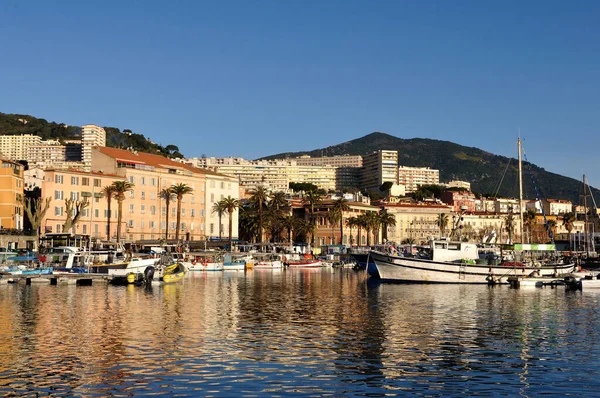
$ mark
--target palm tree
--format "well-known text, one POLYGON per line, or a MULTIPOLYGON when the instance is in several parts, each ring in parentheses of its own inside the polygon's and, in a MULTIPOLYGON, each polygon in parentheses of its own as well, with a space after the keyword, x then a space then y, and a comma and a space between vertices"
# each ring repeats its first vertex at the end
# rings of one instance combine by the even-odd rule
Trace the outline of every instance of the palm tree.
POLYGON ((343 212, 351 210, 348 204, 348 200, 342 197, 333 201, 333 205, 331 210, 338 214, 337 220, 339 221, 340 231, 340 239, 339 244, 342 245, 343 243, 343 227, 344 223, 343 218, 343 212))
POLYGON ((279 210, 284 207, 287 207, 289 203, 288 202, 285 192, 281 191, 276 191, 278 192, 271 193, 269 197, 270 197, 270 201, 269 204, 273 207, 274 207, 278 210, 279 210))
POLYGON ((552 243, 554 243, 554 241, 553 237, 556 233, 557 222, 555 219, 551 219, 547 221, 548 227, 549 227, 551 236, 548 237, 551 238, 552 243))
POLYGON ((530 208, 530 209, 525 210, 527 211, 523 213, 523 222, 527 229, 529 243, 531 243, 531 239, 533 223, 536 217, 536 212, 535 210, 530 208))
POLYGON ((166 225, 165 234, 165 242, 168 241, 169 221, 169 212, 170 204, 173 198, 173 193, 170 188, 165 188, 160 191, 160 197, 165 200, 166 212, 166 216, 165 221, 166 225))
POLYGON ((184 195, 189 194, 193 192, 193 188, 184 183, 180 183, 171 186, 171 191, 175 196, 177 200, 176 226, 176 242, 179 242, 180 225, 181 217, 181 206, 182 200, 184 195))
MULTIPOLYGON (((319 204, 322 200, 322 195, 316 191, 308 191, 305 196, 305 201, 310 205, 311 209, 311 218, 310 220, 313 224, 313 232, 316 227, 315 205, 319 204)), ((312 234, 311 246, 312 245, 314 245, 314 234, 312 234)))
POLYGON ((212 213, 216 213, 218 215, 219 223, 219 240, 223 239, 222 238, 222 217, 224 213, 228 210, 224 207, 224 203, 223 200, 217 201, 219 202, 214 203, 212 209, 212 213))
POLYGON ((337 223, 342 217, 340 212, 331 208, 327 215, 330 225, 332 229, 332 237, 331 244, 335 244, 335 236, 334 227, 337 223))
POLYGON ((291 245, 292 241, 292 232, 295 227, 296 222, 296 218, 292 216, 284 216, 281 222, 283 227, 287 230, 289 244, 290 243, 291 245))
POLYGON ((259 220, 259 241, 262 242, 263 240, 263 207, 267 202, 269 197, 267 189, 263 186, 257 186, 251 193, 250 201, 256 206, 258 210, 259 220))
POLYGON ((436 225, 439 227, 440 231, 440 238, 442 238, 447 227, 449 222, 449 217, 447 213, 440 213, 436 222, 436 225))
POLYGON ((240 206, 240 202, 238 199, 228 196, 220 201, 220 202, 225 210, 228 212, 229 218, 229 245, 231 251, 232 249, 232 233, 233 215, 234 211, 240 206))
POLYGON ((346 224, 350 229, 350 245, 353 245, 354 241, 353 236, 353 228, 359 227, 359 221, 357 217, 356 216, 352 216, 346 219, 346 224))
POLYGON ((112 185, 114 189, 113 192, 114 193, 118 203, 117 231, 117 243, 121 242, 120 241, 120 237, 122 218, 122 205, 125 198, 125 193, 133 189, 135 185, 127 181, 114 181, 112 185))
POLYGON ((509 213, 505 218, 505 224, 506 222, 505 228, 508 234, 509 239, 509 243, 512 243, 513 231, 514 233, 515 225, 515 221, 514 217, 512 213, 509 213))
POLYGON ((111 211, 111 206, 113 195, 115 191, 113 185, 110 185, 103 187, 101 192, 102 192, 105 197, 107 201, 107 225, 106 227, 107 239, 110 240, 110 233, 111 211))
POLYGON ((390 213, 386 212, 388 211, 384 211, 379 214, 379 219, 383 227, 382 229, 383 231, 383 240, 384 238, 387 242, 388 235, 387 237, 387 232, 388 226, 394 226, 396 225, 396 221, 395 216, 390 213))
MULTIPOLYGON (((376 212, 369 211, 365 215, 365 228, 367 231, 367 233, 371 232, 373 233, 374 243, 377 244, 377 240, 379 232, 379 221, 378 216, 376 212)), ((370 246, 370 233, 367 236, 367 245, 370 246)))
POLYGON ((362 246, 362 242, 361 229, 364 229, 367 235, 367 241, 369 241, 369 234, 368 225, 367 214, 365 213, 358 216, 357 217, 358 236, 359 242, 358 246, 362 246))
POLYGON ((574 227, 574 223, 577 219, 576 213, 572 212, 568 212, 563 215, 563 224, 567 230, 568 231, 569 239, 569 248, 571 248, 571 233, 574 227))
POLYGON ((258 217, 256 213, 252 211, 250 207, 247 205, 245 206, 240 206, 239 219, 239 232, 240 238, 253 242, 255 242, 257 234, 258 228, 258 217))

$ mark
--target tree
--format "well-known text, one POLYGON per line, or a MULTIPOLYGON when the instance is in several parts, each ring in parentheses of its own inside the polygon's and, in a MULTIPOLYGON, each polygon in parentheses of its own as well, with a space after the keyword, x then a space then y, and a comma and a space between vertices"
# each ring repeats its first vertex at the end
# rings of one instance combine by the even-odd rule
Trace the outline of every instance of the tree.
POLYGON ((515 227, 515 221, 513 213, 509 213, 505 218, 505 230, 507 231, 509 239, 509 243, 511 243, 512 245, 513 239, 513 235, 515 227))
POLYGON ((232 248, 232 232, 233 214, 236 209, 239 208, 240 204, 239 200, 229 196, 224 198, 220 201, 224 209, 228 212, 229 218, 229 243, 230 251, 232 248))
POLYGON ((251 194, 250 200, 256 207, 258 211, 259 221, 259 241, 263 243, 263 225, 264 227, 263 218, 263 206, 267 203, 268 199, 268 192, 266 188, 262 185, 256 187, 251 194))
POLYGON ((287 215, 289 216, 284 216, 282 220, 282 225, 287 231, 288 240, 291 245, 292 242, 292 232, 295 226, 296 222, 296 221, 295 217, 291 216, 287 215))
POLYGON ((114 181, 113 183, 114 193, 118 203, 117 231, 117 243, 119 243, 121 235, 122 211, 122 205, 125 198, 125 193, 133 189, 135 185, 127 181, 114 181))
POLYGON ((436 224, 440 230, 440 238, 444 236, 444 233, 447 227, 449 222, 449 218, 448 214, 444 213, 440 213, 436 222, 436 224))
POLYGON ((358 238, 359 240, 358 246, 362 246, 362 242, 361 229, 364 229, 367 234, 367 241, 369 241, 369 234, 368 225, 367 214, 365 213, 358 216, 357 217, 358 238))
MULTIPOLYGON (((316 224, 315 205, 321 203, 322 199, 322 195, 316 191, 310 191, 306 193, 304 200, 310 205, 311 211, 311 216, 310 220, 313 225, 313 232, 316 228, 316 224)), ((314 246, 314 232, 311 238, 311 245, 314 246)))
POLYGON ((346 219, 346 224, 350 229, 350 237, 349 242, 351 246, 354 244, 353 229, 354 228, 358 227, 358 218, 355 216, 351 216, 346 219))
MULTIPOLYGON (((556 233, 557 221, 554 219, 549 219, 547 222, 547 224, 550 230, 549 232, 552 234, 552 238, 556 233)), ((549 238, 551 238, 550 235, 549 238)), ((552 241, 554 240, 552 239, 551 239, 552 241)))
POLYGON ((114 187, 113 185, 109 185, 104 187, 103 187, 101 192, 102 192, 107 201, 107 225, 106 227, 107 239, 110 240, 110 233, 111 211, 111 205, 114 192, 114 187))
POLYGON ((214 202, 212 209, 212 213, 216 213, 218 215, 219 223, 219 240, 223 239, 222 238, 222 218, 223 214, 227 211, 224 206, 223 200, 221 200, 215 203, 214 202))
MULTIPOLYGON (((377 213, 372 211, 368 211, 365 215, 365 222, 366 226, 365 230, 373 232, 374 242, 376 245, 378 240, 380 222, 377 213)), ((367 235, 367 245, 371 246, 370 245, 370 235, 367 235)))
POLYGON ((334 228, 335 226, 342 218, 341 212, 332 208, 331 208, 328 213, 327 215, 330 225, 332 229, 332 238, 331 243, 334 244, 335 242, 335 237, 334 228))
POLYGON ((282 209, 280 208, 288 207, 289 204, 287 199, 286 196, 285 192, 281 191, 276 191, 278 192, 271 193, 270 196, 270 205, 274 207, 278 210, 282 209))
POLYGON ((528 242, 531 243, 531 239, 533 223, 536 217, 536 213, 535 210, 530 208, 526 210, 523 214, 523 221, 524 225, 527 229, 528 238, 528 242))
POLYGON ((20 201, 23 206, 26 213, 30 221, 32 228, 35 232, 36 242, 39 240, 39 231, 41 224, 41 222, 50 206, 51 200, 52 202, 52 197, 41 198, 41 197, 36 198, 32 198, 26 197, 21 196, 20 201))
POLYGON ((339 244, 342 245, 343 243, 343 227, 344 223, 343 218, 343 212, 351 210, 348 204, 348 200, 342 197, 335 200, 331 210, 338 214, 337 221, 339 221, 340 231, 340 240, 339 244))
POLYGON ((387 242, 388 237, 387 232, 388 226, 395 226, 396 224, 396 220, 394 215, 386 211, 382 211, 379 215, 379 220, 382 225, 383 237, 387 242))
POLYGON ((239 219, 239 233, 240 237, 247 241, 256 242, 256 238, 258 230, 258 214, 251 210, 250 206, 240 206, 239 219))
POLYGON ((184 195, 189 194, 193 192, 193 188, 184 183, 180 183, 171 186, 171 191, 175 196, 177 201, 176 224, 176 241, 179 242, 179 237, 181 221, 181 206, 184 195))
POLYGON ((577 219, 576 213, 572 212, 568 212, 563 215, 563 221, 562 219, 563 224, 567 230, 568 232, 569 247, 571 248, 571 234, 574 227, 574 223, 577 219))
POLYGON ((76 200, 71 198, 65 199, 65 212, 66 218, 62 228, 65 232, 70 230, 72 228, 79 222, 82 215, 83 210, 89 206, 90 204, 87 197, 80 200, 76 200))
POLYGON ((160 191, 160 197, 165 200, 166 213, 165 224, 166 222, 165 235, 165 243, 168 239, 169 223, 169 212, 170 204, 173 198, 173 193, 170 187, 169 188, 165 188, 160 191))

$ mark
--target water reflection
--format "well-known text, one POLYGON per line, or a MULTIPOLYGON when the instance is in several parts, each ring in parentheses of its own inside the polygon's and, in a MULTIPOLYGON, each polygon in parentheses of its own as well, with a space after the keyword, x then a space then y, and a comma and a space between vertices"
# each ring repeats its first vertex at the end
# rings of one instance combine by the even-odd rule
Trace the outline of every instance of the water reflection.
POLYGON ((180 284, 151 287, 0 285, 0 390, 1 394, 106 395, 287 395, 380 395, 405 393, 442 396, 471 394, 536 395, 542 393, 593 393, 596 388, 598 309, 600 294, 550 289, 515 290, 504 287, 433 285, 388 285, 366 280, 364 274, 348 270, 258 270, 246 272, 193 273, 180 284))

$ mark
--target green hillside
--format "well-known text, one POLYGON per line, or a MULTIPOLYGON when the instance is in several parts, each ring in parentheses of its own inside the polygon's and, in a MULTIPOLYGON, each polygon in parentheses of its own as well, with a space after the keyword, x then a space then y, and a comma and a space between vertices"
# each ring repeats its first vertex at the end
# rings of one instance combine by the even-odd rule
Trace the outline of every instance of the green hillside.
MULTIPOLYGON (((268 156, 263 159, 275 159, 290 158, 306 155, 318 157, 325 153, 329 156, 344 155, 365 155, 380 149, 397 150, 399 154, 399 165, 414 167, 429 167, 440 170, 440 181, 460 180, 469 181, 474 192, 491 195, 497 192, 498 196, 518 198, 519 194, 518 179, 518 163, 516 159, 496 155, 476 148, 463 146, 447 141, 417 138, 411 139, 403 139, 383 133, 376 132, 363 137, 333 146, 306 152, 291 152, 268 156)), ((523 167, 524 172, 523 185, 525 199, 536 199, 535 189, 530 175, 532 175, 542 198, 553 199, 567 199, 577 204, 582 203, 582 182, 574 179, 549 172, 532 164, 524 162, 523 167)), ((594 198, 600 199, 600 191, 593 189, 594 198)))
MULTIPOLYGON (((30 134, 39 136, 43 139, 56 139, 60 140, 67 139, 75 139, 81 137, 81 127, 77 126, 69 126, 61 123, 51 122, 28 115, 8 114, 0 113, 0 135, 13 135, 30 134)), ((143 152, 158 154, 168 157, 184 157, 179 151, 178 147, 173 145, 162 146, 152 142, 142 134, 134 133, 130 130, 126 129, 122 131, 114 127, 104 127, 106 134, 107 146, 124 149, 131 148, 143 152)))

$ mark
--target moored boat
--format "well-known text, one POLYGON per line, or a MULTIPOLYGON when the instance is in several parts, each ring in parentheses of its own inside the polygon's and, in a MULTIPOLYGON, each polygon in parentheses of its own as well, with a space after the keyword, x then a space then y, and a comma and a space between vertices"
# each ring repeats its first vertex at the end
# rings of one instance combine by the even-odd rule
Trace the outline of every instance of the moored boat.
MULTIPOLYGON (((548 277, 564 277, 574 271, 574 263, 563 263, 559 261, 543 263, 529 263, 514 261, 497 264, 488 264, 487 260, 479 258, 477 245, 472 243, 435 240, 430 242, 428 251, 423 249, 415 256, 407 256, 392 252, 371 251, 370 255, 375 262, 380 278, 385 281, 425 283, 472 283, 476 284, 507 283, 507 278, 513 276, 528 275, 535 272, 537 276, 548 277)), ((553 250, 555 245, 536 245, 535 249, 542 249, 553 250)), ((527 245, 521 245, 520 249, 528 249, 527 245)))

